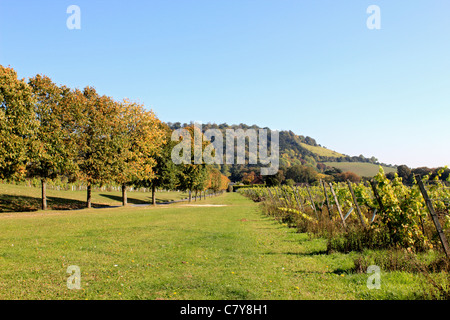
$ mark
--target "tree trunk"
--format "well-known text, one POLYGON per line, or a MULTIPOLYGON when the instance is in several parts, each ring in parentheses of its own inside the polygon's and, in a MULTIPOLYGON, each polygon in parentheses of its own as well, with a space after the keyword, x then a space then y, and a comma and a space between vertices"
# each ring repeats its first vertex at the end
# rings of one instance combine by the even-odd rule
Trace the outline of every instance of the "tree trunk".
POLYGON ((91 208, 92 196, 91 184, 89 183, 87 187, 87 208, 91 208))
POLYGON ((123 184, 122 187, 122 205, 125 206, 127 205, 127 188, 125 184, 123 184))
POLYGON ((153 184, 152 186, 152 203, 155 207, 156 205, 156 188, 153 184))
POLYGON ((189 191, 189 202, 191 202, 192 198, 192 193, 190 189, 189 191))
POLYGON ((196 202, 197 200, 198 191, 196 189, 195 193, 195 197, 194 198, 196 202))
POLYGON ((47 205, 46 188, 46 181, 45 179, 41 179, 42 198, 42 210, 47 210, 47 205))

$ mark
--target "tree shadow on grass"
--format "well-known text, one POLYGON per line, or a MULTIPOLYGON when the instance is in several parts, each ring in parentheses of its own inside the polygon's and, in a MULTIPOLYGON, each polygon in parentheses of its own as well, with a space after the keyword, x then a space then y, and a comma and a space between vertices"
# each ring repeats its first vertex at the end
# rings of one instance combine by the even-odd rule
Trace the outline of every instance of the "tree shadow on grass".
POLYGON ((286 252, 283 254, 290 255, 307 256, 325 255, 329 254, 328 253, 327 250, 317 250, 313 251, 301 253, 295 252, 286 252))
POLYGON ((267 252, 264 254, 273 255, 289 255, 304 256, 308 256, 325 255, 329 253, 325 250, 314 250, 316 251, 304 252, 267 252))
POLYGON ((340 268, 338 268, 334 270, 318 271, 320 270, 297 270, 293 271, 293 273, 302 274, 323 274, 321 275, 328 274, 334 274, 339 275, 346 274, 350 274, 352 273, 352 269, 350 268, 346 269, 340 268))
POLYGON ((0 212, 26 212, 35 211, 39 209, 40 205, 40 200, 41 199, 27 196, 22 196, 10 195, 0 194, 0 212))
MULTIPOLYGON (((37 197, 24 196, 14 195, 10 195, 0 194, 0 212, 29 212, 36 211, 41 209, 41 198, 37 197)), ((49 209, 54 210, 73 210, 86 208, 86 202, 78 200, 56 197, 47 197, 47 205, 49 209)), ((93 208, 108 207, 107 205, 94 203, 92 205, 93 208)))
MULTIPOLYGON (((152 200, 150 196, 146 198, 148 199, 139 199, 127 197, 127 202, 130 204, 143 204, 148 205, 152 204, 152 200)), ((106 194, 100 194, 98 195, 107 198, 111 200, 117 201, 121 203, 122 202, 122 198, 123 197, 114 195, 106 194)), ((155 199, 157 204, 162 204, 169 203, 180 200, 181 199, 161 199, 157 197, 155 199)))
MULTIPOLYGON (((150 196, 146 202, 146 200, 138 199, 127 197, 127 202, 131 204, 149 204, 151 203, 151 199, 150 196)), ((107 198, 121 203, 122 201, 122 197, 120 196, 113 195, 107 194, 99 194, 99 196, 107 198)))
MULTIPOLYGON (((82 209, 86 208, 86 201, 56 197, 47 197, 48 206, 53 210, 71 210, 82 209)), ((95 208, 114 207, 106 204, 95 203, 91 203, 91 208, 95 208)), ((40 198, 39 200, 39 206, 40 204, 40 198)))

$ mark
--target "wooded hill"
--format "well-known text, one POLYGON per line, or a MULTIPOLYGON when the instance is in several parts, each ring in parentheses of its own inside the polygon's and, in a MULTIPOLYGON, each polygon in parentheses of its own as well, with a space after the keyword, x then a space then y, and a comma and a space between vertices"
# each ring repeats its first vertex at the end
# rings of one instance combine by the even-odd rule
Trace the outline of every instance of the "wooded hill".
MULTIPOLYGON (((339 170, 353 172, 360 176, 366 176, 375 175, 378 171, 380 164, 388 172, 396 172, 396 167, 388 164, 380 163, 375 157, 367 158, 362 155, 358 156, 350 156, 326 148, 317 143, 315 139, 308 136, 298 135, 291 131, 285 130, 279 132, 280 162, 280 167, 285 169, 294 166, 301 165, 311 167, 320 173, 335 167, 339 170)), ((246 146, 246 165, 224 165, 220 166, 222 173, 231 175, 230 179, 233 181, 239 181, 242 177, 242 172, 259 171, 260 165, 254 165, 248 164, 248 143, 246 146)), ((205 131, 209 129, 219 129, 225 138, 226 129, 241 129, 245 130, 250 129, 265 129, 270 130, 270 128, 253 125, 240 124, 236 125, 208 123, 202 125, 202 130, 205 131)), ((193 124, 182 123, 178 122, 174 123, 168 122, 168 126, 173 130, 188 126, 193 124)), ((270 141, 270 134, 267 139, 270 141)))

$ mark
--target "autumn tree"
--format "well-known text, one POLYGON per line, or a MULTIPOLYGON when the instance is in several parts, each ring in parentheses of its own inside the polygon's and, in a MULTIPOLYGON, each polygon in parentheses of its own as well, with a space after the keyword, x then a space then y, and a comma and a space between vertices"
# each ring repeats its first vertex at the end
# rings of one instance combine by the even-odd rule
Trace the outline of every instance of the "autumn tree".
POLYGON ((405 184, 411 184, 413 180, 413 177, 411 169, 405 165, 401 165, 397 167, 397 173, 400 178, 402 178, 402 182, 405 184))
POLYGON ((204 189, 208 190, 210 189, 216 192, 227 189, 229 184, 229 179, 224 175, 223 175, 219 169, 211 167, 208 167, 208 175, 207 182, 204 189))
MULTIPOLYGON (((204 189, 207 183, 208 174, 206 164, 203 160, 202 157, 203 152, 209 144, 208 140, 203 139, 203 134, 200 129, 194 125, 186 126, 182 129, 186 136, 180 137, 179 141, 183 152, 187 152, 188 156, 187 163, 178 164, 179 174, 179 184, 178 189, 185 190, 189 190, 189 203, 192 199, 192 192, 194 191, 197 197, 198 192, 204 189), (184 146, 181 143, 184 139, 188 139, 184 142, 188 142, 184 146)), ((178 134, 175 131, 173 137, 178 134)), ((176 146, 173 150, 178 150, 176 146)))
POLYGON ((153 156, 156 162, 154 169, 154 177, 151 179, 143 180, 142 184, 147 187, 150 187, 152 191, 152 204, 156 206, 156 190, 162 188, 171 190, 175 190, 179 183, 179 167, 175 165, 171 159, 171 152, 176 143, 176 142, 171 140, 171 131, 167 124, 161 123, 160 127, 164 134, 164 142, 153 156))
POLYGON ((276 174, 263 176, 263 179, 266 185, 271 187, 272 186, 278 186, 282 184, 285 180, 284 171, 282 170, 278 170, 276 174))
POLYGON ((172 147, 176 144, 170 138, 171 132, 167 124, 160 122, 158 124, 158 129, 162 135, 161 143, 153 151, 150 156, 154 162, 154 166, 152 168, 153 173, 151 177, 142 178, 134 183, 135 185, 140 187, 151 188, 152 192, 152 204, 156 205, 156 188, 176 189, 178 184, 177 167, 171 160, 171 153, 172 147))
POLYGON ((242 183, 243 182, 245 184, 250 184, 255 180, 256 176, 255 172, 253 171, 252 171, 248 173, 243 173, 242 183))
POLYGON ((348 180, 354 183, 358 183, 361 182, 361 177, 354 173, 350 171, 346 171, 346 172, 339 173, 335 175, 335 177, 336 181, 340 182, 344 182, 348 180))
POLYGON ((106 96, 99 96, 93 87, 87 87, 82 91, 76 89, 74 93, 75 97, 75 101, 73 111, 76 123, 75 138, 77 146, 77 153, 78 177, 87 184, 87 207, 90 208, 92 200, 92 185, 100 185, 112 181, 119 175, 122 168, 122 157, 118 155, 118 151, 123 149, 123 139, 119 131, 123 128, 119 125, 120 113, 120 105, 111 98, 106 96))
POLYGON ((50 78, 46 76, 37 75, 33 78, 29 79, 29 84, 33 91, 35 102, 35 112, 38 124, 33 137, 34 150, 33 159, 28 163, 27 170, 28 177, 38 177, 41 179, 42 199, 42 209, 47 210, 46 184, 49 179, 54 179, 60 175, 67 174, 75 170, 74 155, 74 142, 71 138, 70 125, 70 108, 68 108, 70 90, 65 87, 59 87, 52 82, 50 78))
POLYGON ((312 167, 300 165, 296 165, 289 167, 286 171, 286 179, 291 179, 295 181, 297 183, 311 183, 317 180, 317 171, 315 171, 312 167))
POLYGON ((34 100, 32 90, 26 82, 17 78, 17 73, 11 68, 0 66, 0 179, 20 179, 24 177, 26 173, 26 165, 32 157, 33 149, 33 139, 34 131, 37 125, 36 118, 34 112, 34 100))
POLYGON ((208 172, 208 176, 206 185, 206 189, 210 189, 216 192, 219 190, 220 186, 220 178, 221 174, 219 170, 215 168, 209 168, 208 172))
POLYGON ((221 173, 220 178, 219 190, 227 190, 229 186, 230 182, 230 180, 226 175, 222 174, 221 173))
POLYGON ((123 205, 127 205, 127 186, 135 184, 138 185, 140 181, 147 180, 152 180, 156 177, 154 169, 157 164, 156 157, 160 157, 161 147, 165 141, 166 137, 161 122, 152 111, 145 110, 142 105, 130 101, 126 99, 120 103, 120 111, 115 130, 116 134, 115 141, 116 153, 114 171, 118 173, 115 176, 114 180, 121 184, 122 188, 122 201, 123 205))
POLYGON ((197 199, 198 193, 206 188, 208 176, 208 167, 204 164, 195 164, 191 165, 184 165, 182 171, 181 180, 180 178, 181 183, 180 184, 190 191, 189 198, 190 202, 192 197, 191 193, 195 191, 195 199, 197 199))

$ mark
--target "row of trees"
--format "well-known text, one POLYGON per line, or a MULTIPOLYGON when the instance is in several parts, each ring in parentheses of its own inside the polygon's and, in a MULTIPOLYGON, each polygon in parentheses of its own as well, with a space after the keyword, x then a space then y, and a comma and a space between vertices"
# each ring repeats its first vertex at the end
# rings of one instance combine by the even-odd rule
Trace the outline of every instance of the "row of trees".
POLYGON ((352 172, 342 172, 342 170, 334 168, 327 170, 324 174, 317 172, 313 167, 298 164, 287 167, 281 167, 275 175, 267 176, 261 176, 256 174, 255 171, 244 172, 242 175, 242 182, 247 185, 252 184, 264 184, 268 186, 293 185, 300 184, 313 184, 321 180, 321 179, 327 182, 344 182, 348 180, 355 183, 358 183, 363 179, 352 172))
MULTIPOLYGON (((348 180, 354 183, 358 183, 367 180, 367 177, 361 177, 354 173, 349 171, 344 172, 340 169, 334 167, 318 166, 318 169, 323 172, 318 172, 309 166, 301 165, 293 165, 288 167, 280 167, 280 170, 275 175, 266 177, 258 176, 252 168, 248 168, 246 172, 241 173, 240 178, 244 184, 258 184, 262 183, 268 186, 293 185, 300 183, 306 183, 313 184, 321 179, 327 182, 345 182, 348 180)), ((395 179, 396 175, 402 179, 403 184, 410 186, 414 185, 415 176, 429 176, 431 181, 439 180, 442 181, 447 181, 450 174, 450 169, 445 167, 433 168, 421 167, 412 169, 404 165, 399 165, 396 173, 392 172, 386 174, 386 178, 392 181, 395 179)))
POLYGON ((102 185, 113 181, 122 185, 123 205, 127 204, 126 187, 132 185, 149 187, 200 191, 209 187, 226 189, 225 182, 217 183, 217 172, 203 164, 198 165, 190 164, 176 165, 172 163, 170 154, 174 143, 170 140, 171 132, 169 127, 158 119, 154 113, 145 109, 142 105, 128 100, 116 101, 109 97, 99 95, 93 87, 87 87, 82 90, 55 85, 48 76, 38 75, 26 81, 17 78, 17 74, 12 68, 0 66, 0 179, 17 180, 34 177, 40 178, 42 183, 42 208, 47 209, 46 194, 46 184, 48 180, 63 176, 70 181, 83 181, 87 186, 87 208, 91 207, 91 186, 102 185))
MULTIPOLYGON (((398 177, 402 178, 403 184, 410 186, 414 184, 415 176, 420 175, 418 176, 423 176, 428 175, 430 178, 430 180, 434 180, 447 181, 450 174, 450 169, 445 167, 436 168, 420 167, 412 169, 405 165, 401 165, 397 167, 397 173, 398 177)), ((395 178, 395 174, 391 173, 386 175, 388 179, 392 180, 395 178)))

